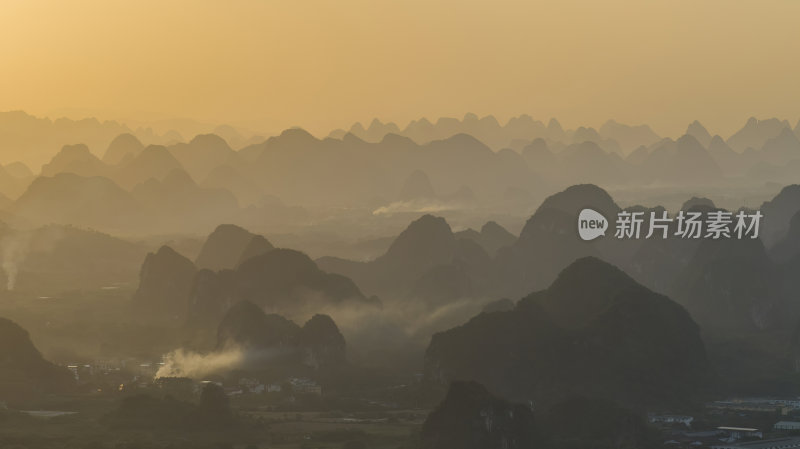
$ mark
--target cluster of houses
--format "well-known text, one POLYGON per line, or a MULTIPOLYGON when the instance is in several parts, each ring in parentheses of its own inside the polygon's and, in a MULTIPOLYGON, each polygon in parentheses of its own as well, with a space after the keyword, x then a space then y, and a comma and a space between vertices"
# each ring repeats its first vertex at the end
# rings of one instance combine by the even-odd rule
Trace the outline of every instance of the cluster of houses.
MULTIPOLYGON (((197 381, 186 378, 156 378, 158 372, 165 364, 164 360, 152 361, 129 360, 100 360, 89 363, 74 363, 66 366, 79 384, 88 386, 92 392, 101 392, 109 390, 120 391, 127 390, 131 388, 146 389, 154 387, 163 390, 169 390, 171 395, 178 396, 191 394, 196 395, 209 380, 197 381)), ((278 382, 266 382, 252 377, 242 377, 234 385, 218 383, 229 397, 275 393, 283 393, 322 396, 322 386, 314 380, 300 377, 289 377, 278 382)))
POLYGON ((648 418, 649 422, 664 429, 665 440, 663 446, 675 448, 696 448, 725 449, 741 448, 762 449, 783 449, 800 448, 800 418, 794 421, 793 416, 800 416, 800 399, 758 398, 744 398, 722 401, 717 401, 706 404, 710 416, 720 417, 722 421, 728 417, 759 417, 762 424, 765 418, 782 416, 783 418, 767 429, 761 429, 754 427, 724 426, 702 429, 692 428, 698 422, 693 416, 678 414, 650 414, 648 418))

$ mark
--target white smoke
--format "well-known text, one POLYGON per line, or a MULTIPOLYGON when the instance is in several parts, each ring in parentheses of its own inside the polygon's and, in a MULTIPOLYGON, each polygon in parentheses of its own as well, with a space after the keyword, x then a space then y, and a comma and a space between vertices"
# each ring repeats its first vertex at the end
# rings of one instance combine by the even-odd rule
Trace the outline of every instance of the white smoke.
POLYGON ((205 354, 185 350, 181 348, 168 353, 164 358, 164 364, 156 373, 155 377, 187 377, 196 379, 240 365, 244 359, 244 352, 239 348, 231 348, 224 351, 205 354))
POLYGON ((14 289, 20 266, 24 261, 29 250, 30 242, 30 233, 26 232, 22 233, 18 232, 14 232, 3 237, 0 241, 0 252, 2 255, 2 268, 5 273, 7 281, 6 289, 10 291, 14 289))
POLYGON ((52 251, 58 241, 63 238, 64 232, 60 227, 51 226, 35 231, 12 231, 5 235, 0 240, 0 256, 2 260, 0 264, 7 278, 6 289, 10 291, 14 289, 21 266, 30 252, 48 252, 52 251))
POLYGON ((224 349, 204 354, 179 348, 169 353, 164 356, 164 364, 157 372, 155 377, 186 377, 196 379, 201 379, 209 375, 223 373, 231 370, 252 367, 262 367, 277 357, 291 352, 292 348, 248 349, 244 349, 236 345, 227 345, 224 349))

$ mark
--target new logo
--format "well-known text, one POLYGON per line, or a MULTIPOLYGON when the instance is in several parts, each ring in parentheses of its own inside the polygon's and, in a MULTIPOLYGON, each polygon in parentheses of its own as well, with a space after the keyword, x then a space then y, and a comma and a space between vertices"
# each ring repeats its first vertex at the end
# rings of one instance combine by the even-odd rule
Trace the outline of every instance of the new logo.
POLYGON ((587 208, 581 211, 578 218, 578 230, 580 238, 585 241, 592 240, 604 235, 608 227, 608 220, 600 213, 592 209, 587 208))

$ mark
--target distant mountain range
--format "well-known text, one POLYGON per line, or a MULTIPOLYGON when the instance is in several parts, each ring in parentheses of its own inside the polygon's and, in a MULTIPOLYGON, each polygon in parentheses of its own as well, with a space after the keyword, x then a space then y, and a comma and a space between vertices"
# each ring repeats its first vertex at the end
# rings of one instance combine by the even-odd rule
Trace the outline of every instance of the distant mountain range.
MULTIPOLYGON (((467 116, 463 120, 441 119, 435 124, 420 120, 402 131, 376 121, 367 129, 319 139, 300 129, 289 129, 262 142, 235 149, 218 134, 201 134, 186 142, 173 142, 166 145, 145 145, 134 133, 108 124, 96 125, 120 132, 103 144, 87 138, 84 143, 69 141, 38 171, 16 162, 0 168, 0 211, 11 220, 29 224, 73 224, 116 232, 170 232, 189 229, 198 232, 217 225, 219 215, 247 227, 259 222, 295 225, 308 221, 314 214, 332 208, 363 209, 377 216, 485 209, 507 214, 531 210, 548 192, 584 182, 617 189, 681 187, 716 188, 790 184, 800 172, 800 138, 786 121, 752 119, 727 140, 708 132, 698 121, 689 124, 686 134, 675 140, 659 137, 645 126, 633 127, 610 121, 598 130, 587 128, 564 131, 555 119, 546 125, 524 116, 500 126, 495 119, 467 116), (516 139, 516 145, 496 147, 498 136, 516 139)), ((25 115, 9 114, 6 121, 34 120, 25 115)), ((57 124, 34 122, 46 128, 57 124)))
MULTIPOLYGON (((30 166, 38 167, 49 159, 57 149, 65 145, 84 144, 94 151, 105 149, 121 135, 131 135, 149 144, 170 144, 183 141, 182 133, 189 136, 213 132, 223 137, 237 148, 264 139, 249 132, 224 125, 216 126, 185 120, 162 121, 152 123, 129 121, 99 120, 95 118, 74 119, 64 118, 53 119, 37 117, 21 111, 0 112, 0 149, 6 149, 14 154, 17 159, 30 166)), ((113 164, 121 161, 112 150, 111 158, 104 161, 113 164)), ((9 154, 2 154, 2 163, 8 163, 9 154)), ((116 142, 117 146, 125 142, 116 142)))

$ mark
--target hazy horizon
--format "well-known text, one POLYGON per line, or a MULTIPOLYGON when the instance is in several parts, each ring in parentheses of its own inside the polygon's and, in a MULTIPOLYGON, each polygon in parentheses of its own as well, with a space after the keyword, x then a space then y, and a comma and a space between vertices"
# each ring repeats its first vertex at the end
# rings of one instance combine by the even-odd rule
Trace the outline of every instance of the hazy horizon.
POLYGON ((85 0, 68 4, 47 0, 36 2, 6 1, 0 19, 0 52, 5 55, 1 84, 12 86, 0 100, 0 110, 24 110, 35 115, 147 121, 182 117, 270 132, 298 125, 318 136, 375 117, 401 125, 421 117, 461 116, 468 111, 481 116, 493 114, 502 122, 524 112, 542 121, 554 116, 566 127, 599 126, 608 119, 631 124, 647 123, 660 135, 680 135, 690 121, 697 119, 716 134, 730 135, 751 116, 784 118, 796 124, 800 62, 790 57, 800 3, 783 0, 731 2, 647 2, 614 1, 600 3, 581 0, 553 3, 406 2, 396 5, 361 2, 237 2, 222 8, 211 1, 156 3, 149 1, 130 6, 85 0))

